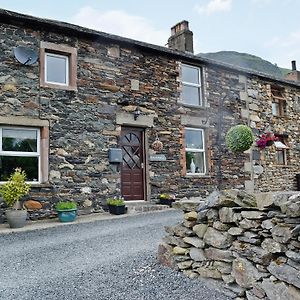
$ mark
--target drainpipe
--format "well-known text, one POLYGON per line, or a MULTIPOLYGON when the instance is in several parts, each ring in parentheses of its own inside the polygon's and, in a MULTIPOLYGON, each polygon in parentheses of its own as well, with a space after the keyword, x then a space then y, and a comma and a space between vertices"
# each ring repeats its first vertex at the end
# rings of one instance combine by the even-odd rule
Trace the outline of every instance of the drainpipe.
POLYGON ((225 94, 219 101, 218 119, 217 128, 217 136, 216 138, 218 150, 217 163, 217 184, 218 190, 221 190, 222 188, 222 176, 223 178, 222 171, 222 148, 221 144, 222 138, 221 132, 222 133, 223 122, 224 110, 223 111, 224 106, 224 102, 226 98, 229 95, 225 94))

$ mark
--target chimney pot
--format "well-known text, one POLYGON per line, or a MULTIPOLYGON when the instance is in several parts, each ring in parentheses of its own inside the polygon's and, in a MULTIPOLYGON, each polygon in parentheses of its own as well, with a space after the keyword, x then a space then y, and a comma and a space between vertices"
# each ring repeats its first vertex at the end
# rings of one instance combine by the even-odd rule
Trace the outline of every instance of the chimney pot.
POLYGON ((296 66, 296 62, 294 59, 292 62, 291 60, 292 66, 292 71, 296 71, 297 70, 296 66))
POLYGON ((193 32, 189 30, 189 25, 188 21, 183 21, 178 23, 171 28, 171 35, 169 39, 168 40, 168 46, 169 48, 181 51, 185 51, 193 53, 193 32))

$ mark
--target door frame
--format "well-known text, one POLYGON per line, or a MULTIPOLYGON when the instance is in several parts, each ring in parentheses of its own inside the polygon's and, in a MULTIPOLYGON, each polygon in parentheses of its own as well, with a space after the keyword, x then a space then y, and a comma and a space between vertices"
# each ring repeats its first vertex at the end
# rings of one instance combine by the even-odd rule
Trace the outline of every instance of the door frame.
MULTIPOLYGON (((120 137, 121 139, 123 129, 129 129, 137 130, 141 131, 142 144, 143 162, 143 199, 137 200, 124 200, 129 202, 134 201, 149 201, 148 196, 150 199, 150 195, 148 195, 149 180, 149 176, 147 176, 148 172, 148 151, 147 153, 148 145, 147 132, 147 128, 139 126, 134 126, 130 124, 122 124, 121 126, 120 137)), ((120 172, 120 189, 122 195, 122 167, 121 165, 120 172)), ((120 144, 120 139, 119 141, 119 146, 120 144)))

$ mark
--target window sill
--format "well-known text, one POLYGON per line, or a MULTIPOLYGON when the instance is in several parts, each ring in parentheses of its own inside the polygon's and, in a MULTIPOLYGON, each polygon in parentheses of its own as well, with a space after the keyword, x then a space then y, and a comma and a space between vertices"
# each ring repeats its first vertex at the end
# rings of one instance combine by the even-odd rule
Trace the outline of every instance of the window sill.
POLYGON ((182 103, 178 103, 180 104, 184 107, 192 109, 202 110, 206 110, 210 107, 208 106, 192 105, 187 104, 180 102, 182 103))
POLYGON ((279 168, 277 167, 282 168, 293 168, 296 166, 288 165, 274 164, 272 164, 272 168, 273 167, 279 168))
POLYGON ((56 84, 45 83, 41 83, 40 86, 41 87, 45 88, 49 88, 61 90, 72 91, 77 91, 77 87, 75 86, 67 86, 56 84))
POLYGON ((48 183, 32 183, 31 185, 31 189, 38 188, 52 188, 53 186, 52 184, 48 183))
POLYGON ((187 178, 205 178, 209 179, 212 177, 207 174, 187 174, 182 177, 187 178))

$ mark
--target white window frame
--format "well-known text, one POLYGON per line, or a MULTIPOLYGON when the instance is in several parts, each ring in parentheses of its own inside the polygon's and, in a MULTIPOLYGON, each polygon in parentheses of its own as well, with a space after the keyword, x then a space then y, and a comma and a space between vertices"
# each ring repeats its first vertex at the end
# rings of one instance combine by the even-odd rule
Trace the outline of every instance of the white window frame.
MULTIPOLYGON (((26 183, 35 184, 39 184, 41 181, 41 156, 40 145, 41 141, 40 132, 40 128, 30 127, 25 127, 5 126, 0 126, 0 156, 12 156, 33 157, 37 157, 38 159, 38 180, 36 181, 29 181, 26 183), (3 129, 24 130, 29 130, 37 132, 37 151, 35 152, 31 152, 11 151, 4 151, 3 152, 2 147, 3 129)), ((0 181, 0 185, 1 184, 7 183, 4 181, 0 181)))
POLYGON ((185 137, 188 130, 193 131, 201 131, 202 133, 202 143, 203 147, 202 149, 194 148, 187 148, 185 144, 185 153, 188 152, 199 153, 203 153, 204 171, 203 173, 188 173, 187 171, 186 175, 191 175, 195 176, 200 175, 205 175, 207 171, 206 160, 205 142, 205 133, 204 129, 199 128, 185 127, 185 137))
POLYGON ((183 92, 181 97, 182 103, 189 106, 202 107, 204 106, 203 92, 202 89, 202 68, 200 67, 196 67, 192 65, 184 64, 182 64, 181 68, 187 67, 189 68, 196 69, 198 72, 198 80, 199 84, 183 81, 183 75, 182 78, 182 88, 185 84, 185 86, 195 87, 199 89, 199 94, 198 105, 194 104, 190 104, 185 102, 183 98, 183 92))
POLYGON ((58 54, 50 52, 45 52, 45 75, 44 73, 45 78, 45 82, 50 84, 54 84, 64 86, 69 86, 69 67, 70 69, 69 62, 69 56, 67 55, 58 54), (65 62, 66 79, 66 83, 62 83, 58 82, 50 81, 47 80, 47 72, 48 62, 47 57, 49 56, 63 58, 64 58, 66 63, 65 62))

